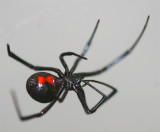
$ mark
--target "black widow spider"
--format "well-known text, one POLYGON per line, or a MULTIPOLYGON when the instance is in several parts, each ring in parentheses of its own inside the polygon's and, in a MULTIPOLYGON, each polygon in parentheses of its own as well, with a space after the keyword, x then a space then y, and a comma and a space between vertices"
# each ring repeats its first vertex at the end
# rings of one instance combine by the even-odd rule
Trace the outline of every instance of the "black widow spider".
POLYGON ((112 62, 100 69, 92 72, 90 72, 74 73, 75 70, 79 63, 81 59, 88 59, 84 57, 84 56, 88 50, 91 44, 91 43, 96 31, 100 20, 98 20, 93 32, 88 42, 85 46, 81 54, 82 55, 79 55, 73 52, 65 52, 60 55, 60 60, 65 70, 65 73, 62 73, 59 69, 51 67, 47 67, 37 66, 33 65, 22 59, 12 52, 11 52, 9 44, 7 44, 8 55, 26 66, 32 69, 37 71, 37 70, 41 71, 45 70, 52 71, 58 74, 59 78, 49 73, 45 72, 38 72, 30 76, 27 81, 26 86, 28 92, 33 99, 41 103, 49 103, 49 105, 48 105, 38 113, 32 115, 26 116, 22 116, 17 102, 16 96, 14 92, 11 93, 13 98, 14 103, 19 117, 22 120, 26 120, 31 119, 36 117, 40 117, 46 113, 47 113, 50 108, 54 105, 56 101, 63 102, 69 90, 71 90, 75 91, 86 113, 89 114, 94 113, 100 106, 114 95, 117 91, 115 88, 105 83, 99 81, 93 80, 84 80, 84 77, 92 76, 97 75, 109 69, 114 65, 130 54, 137 44, 142 36, 146 28, 149 18, 149 16, 148 16, 145 24, 139 36, 132 46, 118 57, 113 60, 112 62), (89 109, 89 108, 86 101, 85 94, 83 89, 86 85, 90 87, 100 94, 102 97, 100 100, 93 108, 89 109), (100 84, 105 86, 111 89, 113 91, 106 95, 97 89, 97 88, 90 84, 90 82, 92 82, 100 84), (66 56, 70 56, 73 55, 77 57, 78 57, 75 61, 70 71, 63 57, 66 56), (84 83, 83 85, 80 83, 84 83))

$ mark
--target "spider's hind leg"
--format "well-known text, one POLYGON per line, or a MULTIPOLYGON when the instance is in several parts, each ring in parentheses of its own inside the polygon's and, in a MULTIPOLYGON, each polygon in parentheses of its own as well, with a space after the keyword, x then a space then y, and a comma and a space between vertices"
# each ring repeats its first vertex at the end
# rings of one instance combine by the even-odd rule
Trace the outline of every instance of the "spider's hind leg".
POLYGON ((49 104, 43 109, 39 112, 31 115, 26 116, 22 116, 18 103, 18 101, 16 95, 14 91, 11 91, 11 94, 15 107, 20 120, 24 121, 27 120, 35 118, 40 117, 47 113, 50 109, 55 103, 57 100, 56 99, 52 102, 49 104))
POLYGON ((16 60, 26 66, 30 68, 31 69, 38 71, 39 70, 47 70, 55 72, 61 77, 63 77, 63 74, 60 69, 52 67, 45 67, 32 65, 32 64, 26 61, 18 56, 10 50, 10 47, 8 43, 7 46, 8 55, 12 58, 16 60))

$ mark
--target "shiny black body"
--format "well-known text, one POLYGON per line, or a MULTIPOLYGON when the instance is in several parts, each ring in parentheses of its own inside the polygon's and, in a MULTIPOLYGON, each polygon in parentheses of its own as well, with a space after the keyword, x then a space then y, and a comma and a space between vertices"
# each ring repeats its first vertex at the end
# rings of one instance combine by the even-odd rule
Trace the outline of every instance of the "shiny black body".
POLYGON ((34 74, 29 77, 26 83, 26 87, 27 91, 32 98, 37 101, 41 103, 46 103, 51 102, 55 100, 58 92, 59 91, 60 83, 58 82, 58 78, 55 76, 49 73, 43 72, 39 72, 34 74), (39 84, 37 80, 38 75, 39 76, 43 76, 44 78, 48 76, 49 76, 54 79, 54 83, 52 84, 51 84, 47 82, 42 83, 44 84, 39 84))
POLYGON ((84 48, 81 54, 81 55, 71 52, 66 52, 61 54, 60 56, 60 60, 65 70, 65 73, 62 73, 60 69, 49 67, 36 66, 31 64, 17 56, 17 55, 10 51, 10 46, 7 44, 8 55, 26 66, 34 70, 38 71, 42 71, 46 70, 51 71, 57 73, 58 77, 55 76, 49 73, 43 72, 39 72, 32 75, 27 81, 26 86, 27 90, 31 97, 37 101, 42 103, 46 103, 50 102, 45 108, 41 110, 41 112, 32 115, 26 116, 22 116, 18 105, 16 97, 14 92, 12 92, 12 96, 15 104, 18 115, 21 120, 26 120, 41 116, 45 114, 55 103, 57 101, 62 102, 65 98, 69 90, 75 91, 86 113, 89 114, 94 113, 101 105, 112 97, 117 91, 115 88, 105 83, 99 81, 93 80, 84 80, 85 77, 97 75, 109 69, 120 61, 124 58, 130 54, 137 44, 142 36, 146 28, 149 19, 149 15, 147 19, 147 20, 139 36, 132 46, 115 59, 110 63, 102 68, 98 70, 91 72, 74 73, 75 70, 79 63, 81 59, 86 59, 84 56, 88 50, 91 44, 93 38, 97 29, 99 22, 99 20, 98 20, 94 30, 88 42, 84 48), (84 89, 87 85, 88 86, 94 90, 102 96, 102 97, 99 102, 97 102, 95 106, 94 106, 90 109, 87 104, 84 89), (78 57, 75 61, 71 69, 69 69, 64 59, 64 56, 70 56, 72 55, 78 57), (92 85, 94 83, 99 83, 97 84, 103 85, 111 89, 111 92, 107 95, 102 92, 92 85), (48 76, 55 79, 53 84, 46 81, 40 85, 39 85, 37 80, 36 80, 38 76, 41 76, 45 78, 48 76))

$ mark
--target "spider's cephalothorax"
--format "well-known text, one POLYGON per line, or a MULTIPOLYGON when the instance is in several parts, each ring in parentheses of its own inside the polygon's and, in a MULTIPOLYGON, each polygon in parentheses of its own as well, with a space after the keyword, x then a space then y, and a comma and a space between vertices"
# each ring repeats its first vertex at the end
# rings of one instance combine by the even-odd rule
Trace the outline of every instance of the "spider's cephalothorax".
POLYGON ((80 82, 81 83, 83 78, 81 77, 77 77, 76 75, 72 74, 68 76, 65 76, 63 79, 65 83, 66 88, 68 88, 68 90, 72 90, 77 91, 77 90, 80 86, 80 82))
POLYGON ((31 75, 27 81, 26 86, 28 92, 33 99, 39 102, 44 103, 49 103, 47 106, 38 113, 32 115, 26 116, 22 116, 19 108, 15 94, 15 93, 12 92, 13 101, 14 101, 16 109, 20 119, 22 120, 26 120, 41 116, 45 114, 55 103, 57 101, 62 102, 65 98, 69 90, 70 91, 75 91, 86 113, 89 114, 94 113, 100 106, 114 95, 117 91, 115 88, 105 83, 99 81, 93 80, 84 80, 85 77, 97 75, 106 71, 123 59, 131 53, 139 41, 143 34, 146 28, 149 19, 149 15, 144 26, 140 34, 137 39, 132 46, 115 59, 112 62, 96 71, 88 72, 74 73, 75 70, 79 63, 81 59, 86 59, 84 56, 88 50, 90 46, 98 26, 99 22, 99 20, 98 20, 94 30, 89 40, 85 46, 81 54, 82 55, 79 55, 73 52, 66 52, 61 54, 60 56, 60 60, 65 70, 65 73, 63 74, 60 69, 55 68, 53 67, 49 67, 35 66, 28 62, 24 60, 12 52, 10 50, 10 46, 7 44, 8 55, 26 66, 34 70, 38 71, 42 71, 46 70, 54 72, 58 74, 58 77, 49 73, 43 72, 39 72, 32 75, 31 75), (98 103, 90 109, 88 106, 85 96, 84 88, 87 86, 91 88, 100 94, 102 97, 98 103), (64 59, 64 56, 71 56, 69 55, 73 55, 77 57, 78 57, 75 61, 70 71, 64 59), (106 95, 91 84, 92 83, 97 83, 101 85, 103 85, 111 89, 111 92, 106 95), (83 85, 80 83, 83 82, 83 85))

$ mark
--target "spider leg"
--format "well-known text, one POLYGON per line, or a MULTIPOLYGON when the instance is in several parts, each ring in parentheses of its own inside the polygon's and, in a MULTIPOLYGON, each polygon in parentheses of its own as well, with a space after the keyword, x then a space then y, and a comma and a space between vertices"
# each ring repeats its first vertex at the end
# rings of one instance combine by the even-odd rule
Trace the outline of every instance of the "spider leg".
POLYGON ((94 80, 83 80, 84 83, 92 88, 101 95, 102 95, 102 96, 101 100, 92 108, 90 110, 86 102, 86 100, 84 95, 84 91, 81 87, 77 92, 78 97, 84 109, 87 114, 91 114, 95 112, 102 104, 110 99, 117 91, 115 88, 105 83, 94 80), (99 90, 89 83, 89 82, 93 82, 101 84, 106 86, 112 89, 112 92, 108 95, 106 95, 99 90))
MULTIPOLYGON (((11 91, 11 94, 15 107, 20 120, 24 121, 27 120, 35 118, 40 117, 47 113, 50 109, 55 103, 57 100, 57 99, 54 100, 50 103, 43 109, 39 112, 28 116, 22 116, 18 103, 18 101, 16 95, 14 91, 11 91)), ((57 97, 60 96, 60 95, 63 90, 62 88, 59 92, 57 97)))
POLYGON ((83 59, 88 59, 84 57, 73 52, 65 52, 63 53, 59 56, 59 57, 62 64, 65 69, 65 73, 69 73, 69 69, 64 59, 62 58, 65 56, 69 56, 73 55, 83 59))
POLYGON ((138 43, 142 36, 147 26, 149 20, 149 16, 148 16, 145 24, 140 34, 132 46, 124 52, 119 56, 112 61, 110 61, 112 62, 102 68, 98 70, 91 72, 87 72, 77 73, 74 75, 79 75, 84 76, 84 77, 97 75, 103 72, 108 70, 116 64, 122 60, 131 53, 138 43))
MULTIPOLYGON (((91 44, 97 29, 99 24, 100 20, 98 20, 95 27, 89 40, 86 44, 81 54, 81 56, 84 56, 88 50, 91 44)), ((73 73, 78 65, 79 61, 80 63, 81 58, 77 58, 74 63, 72 67, 70 72, 73 73)))
POLYGON ((68 89, 64 89, 64 93, 63 94, 58 100, 61 104, 62 103, 66 97, 66 96, 68 93, 68 89))
POLYGON ((47 70, 55 72, 61 77, 63 77, 63 72, 62 74, 61 70, 57 69, 58 68, 49 67, 35 66, 28 62, 24 60, 12 52, 11 52, 9 44, 7 44, 7 48, 8 54, 9 56, 23 64, 28 67, 32 69, 37 71, 38 70, 47 70))

